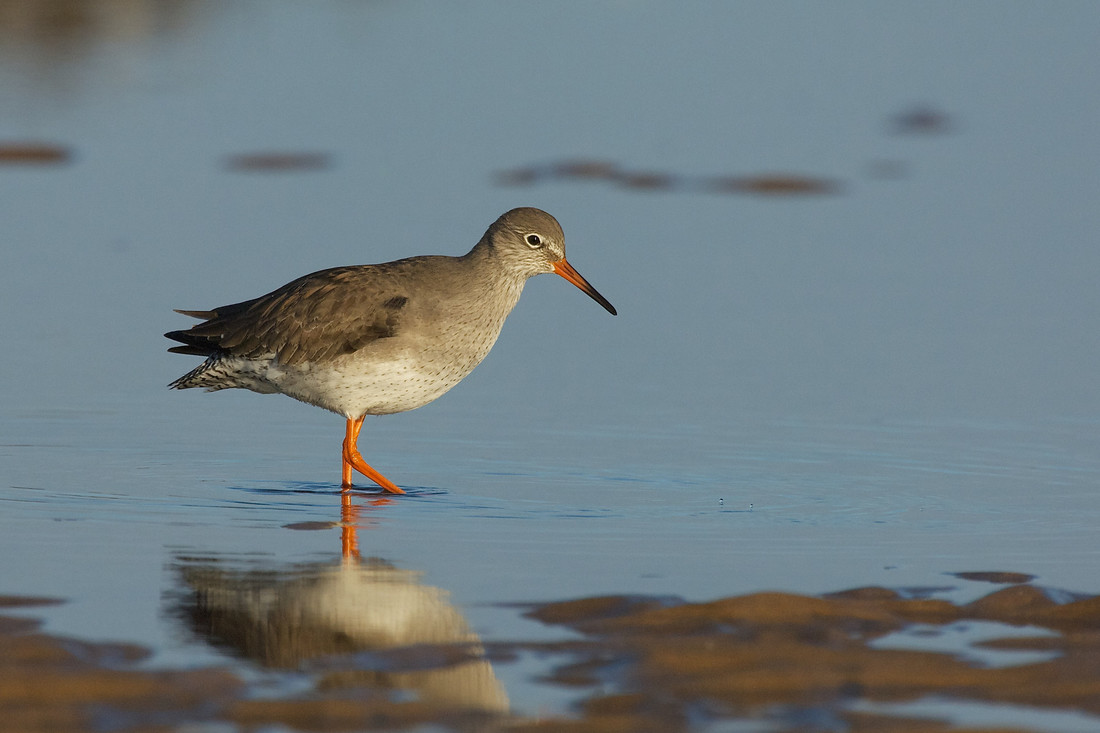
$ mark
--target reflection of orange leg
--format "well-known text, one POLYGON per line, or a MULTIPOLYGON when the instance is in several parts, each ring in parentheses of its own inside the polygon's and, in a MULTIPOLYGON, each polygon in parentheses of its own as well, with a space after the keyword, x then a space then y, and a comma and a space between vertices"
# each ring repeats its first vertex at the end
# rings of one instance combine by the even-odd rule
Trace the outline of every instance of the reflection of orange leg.
POLYGON ((342 557, 346 559, 359 559, 359 553, 357 542, 357 524, 359 509, 351 504, 352 498, 350 492, 344 492, 342 496, 341 519, 341 535, 342 557))
MULTIPOLYGON (((342 557, 346 560, 359 560, 360 556, 357 541, 357 531, 359 527, 361 507, 352 504, 353 497, 350 491, 344 491, 341 495, 341 519, 340 523, 341 535, 342 557)), ((372 509, 385 506, 394 502, 395 500, 386 496, 380 496, 367 501, 367 506, 372 509)), ((370 529, 376 522, 368 517, 364 524, 364 529, 370 529)))
POLYGON ((342 448, 342 488, 346 490, 352 487, 352 474, 353 469, 363 474, 388 492, 398 494, 406 493, 387 479, 365 462, 357 448, 357 441, 365 416, 362 416, 354 420, 348 418, 346 426, 346 434, 342 448))

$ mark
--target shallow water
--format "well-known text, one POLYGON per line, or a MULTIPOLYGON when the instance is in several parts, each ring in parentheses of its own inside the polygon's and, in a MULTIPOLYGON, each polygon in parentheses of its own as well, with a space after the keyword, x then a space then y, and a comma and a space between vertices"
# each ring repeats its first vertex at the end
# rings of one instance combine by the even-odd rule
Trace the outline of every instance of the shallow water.
MULTIPOLYGON (((295 637, 308 634, 295 587, 305 582, 332 635, 343 638, 349 618, 367 624, 372 611, 420 631, 431 626, 418 615, 385 594, 362 587, 334 608, 322 579, 346 569, 349 529, 362 562, 430 595, 479 644, 561 642, 571 635, 526 619, 516 604, 622 593, 707 600, 771 588, 813 593, 874 584, 966 602, 988 591, 989 584, 954 577, 951 572, 1007 568, 1036 575, 1046 587, 1088 591, 1095 556, 1097 462, 1083 451, 1091 437, 1078 425, 843 425, 802 421, 690 430, 690 435, 651 435, 648 439, 681 458, 661 470, 647 461, 610 467, 605 459, 628 429, 578 432, 530 428, 523 441, 503 435, 457 441, 409 439, 408 469, 394 462, 410 494, 394 498, 356 489, 344 510, 335 483, 275 478, 278 474, 338 477, 330 449, 340 421, 325 419, 267 432, 257 458, 250 457, 230 417, 213 443, 160 445, 157 438, 132 439, 128 445, 80 447, 84 435, 118 419, 116 414, 42 420, 41 439, 4 449, 15 480, 4 493, 3 535, 22 555, 2 572, 3 585, 23 593, 68 599, 66 604, 36 611, 56 634, 140 643, 154 652, 145 665, 157 668, 231 663, 261 694, 278 696, 300 691, 303 660, 286 660, 272 672, 244 647, 195 617, 196 577, 215 577, 229 595, 270 597, 292 604, 295 637), (552 443, 564 458, 522 449, 524 440, 552 443), (706 475, 697 456, 731 445, 706 475), (514 455, 508 460, 490 460, 491 451, 514 455)), ((589 692, 536 683, 569 657, 521 651, 494 662, 490 677, 515 714, 564 715, 589 692)), ((975 629, 937 631, 937 645, 925 646, 918 626, 884 647, 931 648, 987 663, 989 654, 974 652, 975 629)), ((1001 653, 1010 665, 1044 661, 1049 655, 1001 653)), ((463 427, 444 416, 431 429, 458 435, 463 427)), ((400 676, 394 683, 416 692, 421 684, 400 676)), ((399 424, 386 438, 400 444, 406 429, 399 424)), ((385 662, 358 659, 368 669, 385 662)))
MULTIPOLYGON (((514 715, 571 714, 592 691, 549 682, 565 657, 533 646, 577 640, 579 632, 526 617, 524 604, 613 595, 705 601, 774 590, 813 595, 872 585, 966 604, 994 587, 955 573, 1014 570, 1063 601, 1099 591, 1100 394, 1096 389, 1100 310, 1095 118, 1093 4, 1006 15, 995 5, 876 10, 858 4, 770 6, 622 4, 551 9, 540 5, 131 3, 58 4, 74 11, 62 28, 31 12, 0 26, 0 208, 8 242, 0 252, 0 543, 0 593, 64 599, 62 604, 12 612, 42 618, 49 634, 144 645, 149 669, 226 665, 257 694, 277 697, 313 684, 295 672, 268 668, 194 603, 197 577, 222 581, 224 597, 293 594, 347 570, 352 528, 361 566, 449 618, 449 629, 487 650, 494 679, 514 715), (540 205, 563 221, 572 263, 619 308, 615 319, 556 278, 532 280, 489 359, 450 394, 421 410, 367 422, 360 442, 365 459, 410 493, 389 499, 364 486, 343 507, 337 485, 342 420, 280 397, 169 392, 164 386, 196 361, 166 353, 162 332, 187 325, 171 308, 204 308, 259 295, 308 270, 422 253, 463 253, 499 213, 515 205, 540 205), (538 54, 522 27, 553 43, 538 54)), ((892 712, 936 715, 966 726, 1001 724, 1004 704, 930 696, 892 712)), ((937 629, 934 650, 985 661, 972 627, 937 629)), ((909 648, 927 638, 919 625, 887 640, 909 648)), ((395 663, 397 651, 359 660, 359 672, 395 663)), ((629 687, 612 675, 604 691, 629 687)), ((485 679, 483 656, 469 663, 485 679)))

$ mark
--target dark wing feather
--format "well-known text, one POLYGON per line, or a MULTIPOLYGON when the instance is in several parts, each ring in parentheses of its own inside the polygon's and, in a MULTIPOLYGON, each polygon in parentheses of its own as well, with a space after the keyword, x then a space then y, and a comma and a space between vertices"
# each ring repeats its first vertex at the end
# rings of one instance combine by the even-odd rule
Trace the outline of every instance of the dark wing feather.
POLYGON ((381 265, 335 268, 307 275, 259 298, 206 311, 180 311, 184 314, 207 319, 188 330, 169 332, 165 336, 186 345, 170 348, 171 352, 204 355, 220 353, 256 358, 276 354, 280 363, 291 364, 328 359, 356 351, 376 340, 396 335, 400 329, 403 311, 408 300, 403 287, 401 273, 407 266, 406 262, 381 265))
POLYGON ((214 317, 216 315, 215 311, 184 310, 180 309, 174 309, 174 312, 194 318, 202 320, 207 320, 214 317))

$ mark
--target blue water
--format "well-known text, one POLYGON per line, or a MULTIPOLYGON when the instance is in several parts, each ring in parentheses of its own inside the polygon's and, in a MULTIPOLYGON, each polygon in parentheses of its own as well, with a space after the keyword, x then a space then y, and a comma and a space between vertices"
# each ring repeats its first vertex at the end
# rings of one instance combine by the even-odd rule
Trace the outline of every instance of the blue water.
MULTIPOLYGON (((187 632, 171 608, 187 558, 213 558, 222 567, 292 573, 306 564, 340 564, 339 418, 276 396, 169 392, 164 386, 196 361, 166 353, 162 332, 188 325, 172 308, 207 308, 256 296, 312 269, 419 254, 465 252, 499 213, 518 204, 544 207, 563 222, 571 261, 620 311, 615 319, 556 277, 532 280, 490 358, 450 394, 421 411, 368 421, 360 443, 365 458, 410 493, 384 505, 358 492, 358 549, 441 591, 481 640, 535 639, 554 634, 502 604, 612 593, 670 594, 701 600, 770 588, 813 593, 865 585, 952 586, 960 599, 988 591, 945 574, 983 569, 1034 573, 1043 586, 1097 592, 1100 461, 1098 208, 1096 5, 958 5, 557 3, 347 4, 174 2, 111 11, 59 38, 13 26, 0 57, 0 142, 45 141, 71 150, 70 163, 1 166, 0 376, 0 592, 68 599, 43 613, 54 632, 148 644, 155 664, 224 662, 229 652, 187 632), (588 159, 674 176, 670 185, 644 189, 566 177, 502 186, 500 172, 588 159), (675 177, 770 175, 816 176, 840 184, 834 193, 769 196, 692 191, 675 177), (231 156, 267 152, 324 153, 322 166, 264 172, 235 169, 231 156), (922 108, 944 115, 944 127, 897 131, 892 119, 922 108)), ((521 663, 496 670, 515 703, 533 710, 558 697, 521 663)))

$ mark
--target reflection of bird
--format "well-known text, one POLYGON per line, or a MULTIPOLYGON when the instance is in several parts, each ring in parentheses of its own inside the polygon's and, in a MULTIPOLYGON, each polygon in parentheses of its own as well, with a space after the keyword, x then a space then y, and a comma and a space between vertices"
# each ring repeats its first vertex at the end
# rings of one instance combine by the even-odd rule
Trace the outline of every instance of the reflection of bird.
POLYGON ((350 488, 353 468, 392 493, 405 493, 364 462, 355 444, 365 416, 390 414, 417 408, 439 397, 466 376, 488 353, 529 277, 542 273, 556 272, 588 294, 614 315, 616 310, 565 259, 564 236, 556 219, 534 207, 510 210, 494 222, 471 251, 462 257, 420 256, 383 264, 333 268, 307 275, 259 298, 206 311, 178 311, 205 321, 187 330, 168 332, 167 337, 184 344, 169 351, 206 356, 206 362, 169 385, 178 389, 203 387, 209 391, 241 387, 261 393, 281 393, 343 415, 347 420, 343 450, 342 487, 350 488))
POLYGON ((325 686, 357 685, 414 690, 423 702, 493 712, 507 712, 509 702, 488 661, 480 657, 479 639, 441 589, 419 584, 416 573, 393 568, 380 560, 352 561, 336 566, 295 567, 275 572, 230 572, 217 565, 186 565, 181 574, 193 594, 185 610, 195 630, 209 640, 268 667, 297 670, 322 657, 333 657, 323 667, 331 670, 320 683, 325 686), (379 651, 416 646, 395 659, 368 660, 368 669, 362 669, 362 662, 337 655, 379 651), (386 671, 396 665, 410 671, 386 671))

